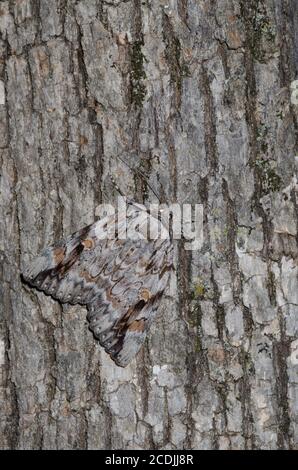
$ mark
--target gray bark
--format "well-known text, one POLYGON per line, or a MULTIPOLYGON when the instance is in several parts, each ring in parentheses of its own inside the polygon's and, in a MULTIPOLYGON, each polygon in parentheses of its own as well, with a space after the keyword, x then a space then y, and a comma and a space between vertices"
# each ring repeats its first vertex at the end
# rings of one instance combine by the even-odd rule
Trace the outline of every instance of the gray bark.
POLYGON ((0 1, 0 164, 1 315, 0 320, 0 447, 16 449, 186 448, 191 449, 298 448, 298 384, 297 185, 295 164, 298 107, 290 102, 290 84, 298 75, 298 21, 295 0, 170 0, 166 1, 36 0, 0 1), (201 251, 186 251, 182 242, 177 247, 177 274, 144 348, 130 366, 122 370, 110 360, 88 330, 85 307, 63 305, 21 283, 20 272, 26 262, 46 246, 94 221, 97 204, 117 197, 106 176, 112 173, 126 193, 141 202, 155 199, 137 169, 141 170, 164 202, 181 201, 190 192, 187 202, 204 204, 204 245, 201 251), (115 158, 119 155, 133 170, 115 158))

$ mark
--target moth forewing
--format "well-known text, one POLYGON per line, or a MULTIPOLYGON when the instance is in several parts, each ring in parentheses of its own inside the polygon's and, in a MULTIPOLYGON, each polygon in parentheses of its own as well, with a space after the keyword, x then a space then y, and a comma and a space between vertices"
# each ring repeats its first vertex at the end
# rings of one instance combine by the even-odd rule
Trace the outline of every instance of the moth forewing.
POLYGON ((86 227, 54 245, 44 250, 40 256, 33 260, 23 276, 27 282, 62 302, 87 305, 89 325, 95 336, 118 366, 125 366, 131 361, 142 345, 150 325, 154 318, 173 267, 173 255, 172 246, 167 227, 162 224, 164 238, 148 239, 148 223, 159 224, 158 219, 148 213, 146 207, 133 202, 128 208, 127 215, 127 238, 118 237, 119 229, 123 236, 124 221, 123 216, 117 218, 117 212, 110 213, 95 223, 86 227))

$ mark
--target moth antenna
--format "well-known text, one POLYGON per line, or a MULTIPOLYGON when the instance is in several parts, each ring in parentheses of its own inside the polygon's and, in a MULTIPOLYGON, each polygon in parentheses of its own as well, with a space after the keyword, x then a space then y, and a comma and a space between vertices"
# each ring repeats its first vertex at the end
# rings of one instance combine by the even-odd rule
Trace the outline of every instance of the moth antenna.
POLYGON ((125 197, 122 191, 118 185, 116 181, 113 176, 114 175, 109 175, 113 185, 114 185, 115 189, 119 192, 122 197, 125 197))
POLYGON ((147 176, 139 169, 138 168, 136 169, 131 168, 129 164, 119 156, 116 156, 116 159, 117 158, 123 163, 133 172, 137 172, 143 179, 149 188, 158 200, 160 204, 161 202, 161 201, 157 193, 151 185, 149 184, 147 176))
POLYGON ((192 191, 189 191, 180 204, 184 204, 184 203, 192 193, 192 191))
POLYGON ((133 204, 133 200, 130 198, 124 195, 124 194, 115 180, 113 176, 114 175, 109 175, 113 185, 114 185, 115 188, 123 198, 125 198, 128 204, 133 204))

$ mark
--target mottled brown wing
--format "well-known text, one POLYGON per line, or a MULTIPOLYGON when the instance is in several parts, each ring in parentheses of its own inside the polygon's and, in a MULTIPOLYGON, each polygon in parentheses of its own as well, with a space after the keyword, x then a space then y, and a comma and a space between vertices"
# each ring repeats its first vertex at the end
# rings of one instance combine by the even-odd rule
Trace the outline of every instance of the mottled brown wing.
POLYGON ((142 345, 149 327, 155 316, 162 295, 167 284, 173 265, 172 245, 169 239, 144 240, 118 239, 99 239, 99 233, 112 222, 112 218, 106 218, 77 232, 66 239, 44 250, 23 274, 24 279, 30 284, 62 302, 87 305, 90 328, 101 344, 119 366, 125 366, 131 361, 142 345))
POLYGON ((138 351, 143 343, 149 327, 155 316, 162 295, 167 285, 172 267, 172 246, 168 240, 145 241, 141 240, 137 242, 128 240, 119 244, 116 257, 105 264, 106 268, 102 269, 97 280, 97 285, 102 287, 100 295, 92 302, 88 306, 89 311, 88 316, 91 330, 118 365, 125 366, 129 363, 138 351))

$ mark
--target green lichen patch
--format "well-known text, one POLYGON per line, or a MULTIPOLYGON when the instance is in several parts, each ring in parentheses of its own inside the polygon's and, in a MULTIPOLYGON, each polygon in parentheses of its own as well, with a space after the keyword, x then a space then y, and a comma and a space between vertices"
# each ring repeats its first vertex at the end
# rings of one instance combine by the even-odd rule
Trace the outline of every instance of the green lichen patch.
POLYGON ((268 145, 266 141, 267 138, 269 133, 269 129, 266 124, 265 124, 261 122, 258 127, 256 133, 256 138, 257 142, 259 145, 259 149, 264 152, 266 152, 268 148, 268 145))
POLYGON ((276 161, 269 157, 269 143, 268 145, 269 130, 268 126, 265 123, 261 122, 257 127, 256 136, 256 148, 257 156, 255 160, 252 165, 256 170, 262 194, 267 194, 271 192, 276 192, 280 190, 281 184, 281 179, 277 172, 277 166, 276 161))
POLYGON ((283 110, 280 110, 276 112, 276 116, 278 119, 283 120, 284 117, 283 110))
POLYGON ((197 302, 192 302, 189 307, 188 312, 188 318, 187 318, 189 325, 193 328, 197 328, 198 325, 200 321, 200 315, 201 317, 200 310, 200 309, 197 302))
POLYGON ((131 65, 130 81, 131 83, 131 103, 138 107, 138 108, 142 107, 144 100, 146 96, 146 87, 144 81, 146 78, 146 74, 144 68, 144 64, 147 60, 142 51, 143 42, 139 40, 134 42, 131 47, 130 55, 131 65))
POLYGON ((194 301, 211 299, 213 298, 213 294, 212 290, 208 284, 202 279, 201 278, 197 278, 193 281, 192 285, 191 294, 191 300, 194 301))
POLYGON ((166 58, 169 65, 170 73, 170 83, 176 85, 178 92, 181 93, 183 81, 184 78, 190 77, 190 70, 188 64, 183 60, 182 53, 182 47, 179 38, 174 36, 169 38, 165 38, 166 46, 166 58))
POLYGON ((193 290, 193 294, 194 298, 198 299, 200 298, 204 298, 204 296, 206 292, 206 288, 203 283, 197 282, 199 283, 196 283, 193 290))
POLYGON ((253 22, 254 30, 255 34, 260 42, 262 36, 269 42, 275 42, 275 32, 272 24, 271 23, 270 19, 267 14, 265 5, 260 2, 258 2, 254 18, 254 24, 253 22))
POLYGON ((245 2, 241 2, 241 15, 248 26, 248 40, 252 54, 254 59, 262 63, 266 62, 268 53, 274 52, 276 33, 275 28, 268 14, 264 0, 255 0, 248 2, 245 0, 245 2))
POLYGON ((257 158, 254 165, 257 170, 261 184, 262 193, 267 194, 271 192, 276 192, 280 190, 281 186, 281 179, 277 172, 276 167, 276 161, 264 158, 257 158))

